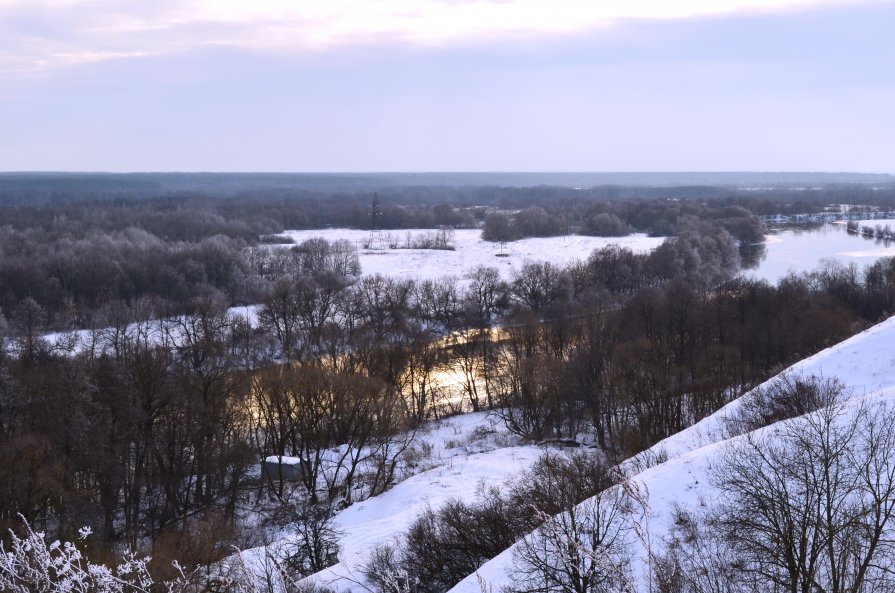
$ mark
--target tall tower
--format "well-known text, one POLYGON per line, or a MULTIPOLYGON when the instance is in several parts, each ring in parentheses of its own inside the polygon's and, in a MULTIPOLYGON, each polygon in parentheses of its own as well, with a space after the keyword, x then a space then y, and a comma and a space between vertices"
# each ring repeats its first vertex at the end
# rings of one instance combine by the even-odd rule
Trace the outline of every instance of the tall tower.
POLYGON ((370 235, 367 243, 367 248, 373 250, 384 250, 386 245, 381 226, 382 212, 378 194, 374 192, 371 205, 370 214, 371 219, 370 230, 370 235))

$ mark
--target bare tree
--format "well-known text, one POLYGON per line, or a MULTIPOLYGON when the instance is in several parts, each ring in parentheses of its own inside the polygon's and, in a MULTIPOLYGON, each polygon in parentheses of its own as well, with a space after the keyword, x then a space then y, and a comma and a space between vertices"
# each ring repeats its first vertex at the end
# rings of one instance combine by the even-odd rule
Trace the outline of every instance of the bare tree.
POLYGON ((752 433, 730 448, 716 469, 712 480, 723 496, 714 518, 719 543, 730 548, 738 558, 741 574, 765 591, 856 593, 862 591, 891 590, 895 583, 891 577, 895 561, 895 414, 887 405, 847 405, 835 402, 795 421, 784 421, 758 434, 752 433))
POLYGON ((263 300, 262 307, 259 313, 259 320, 264 327, 270 330, 275 334, 281 345, 284 357, 290 358, 297 344, 301 317, 301 313, 295 283, 288 279, 279 279, 271 288, 263 300))
POLYGON ((524 265, 513 282, 511 288, 511 294, 514 301, 521 306, 531 310, 537 314, 542 315, 553 306, 567 301, 572 295, 573 286, 571 276, 558 266, 549 262, 531 262, 524 265))
POLYGON ((515 553, 512 574, 513 585, 511 590, 517 593, 586 593, 626 591, 630 588, 628 535, 634 525, 631 519, 636 507, 635 498, 623 483, 602 491, 578 505, 545 520, 542 526, 519 542, 515 553))
POLYGON ((517 233, 512 220, 507 214, 500 212, 494 212, 487 215, 484 222, 482 234, 483 241, 499 242, 501 251, 503 251, 505 244, 518 238, 517 233))

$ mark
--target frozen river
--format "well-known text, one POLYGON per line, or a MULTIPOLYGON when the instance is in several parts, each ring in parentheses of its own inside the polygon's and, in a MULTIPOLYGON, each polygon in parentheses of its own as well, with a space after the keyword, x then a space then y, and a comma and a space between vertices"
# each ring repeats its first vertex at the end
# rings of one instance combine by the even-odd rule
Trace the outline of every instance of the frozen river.
MULTIPOLYGON (((835 260, 845 264, 855 263, 860 269, 884 257, 895 256, 895 244, 885 242, 846 232, 844 223, 829 223, 813 228, 787 228, 769 234, 765 246, 758 248, 758 261, 756 267, 744 269, 744 276, 755 278, 762 278, 775 284, 791 271, 798 272, 812 271, 822 265, 824 260, 835 260)), ((859 222, 861 226, 890 225, 895 226, 895 220, 873 220, 859 222)))

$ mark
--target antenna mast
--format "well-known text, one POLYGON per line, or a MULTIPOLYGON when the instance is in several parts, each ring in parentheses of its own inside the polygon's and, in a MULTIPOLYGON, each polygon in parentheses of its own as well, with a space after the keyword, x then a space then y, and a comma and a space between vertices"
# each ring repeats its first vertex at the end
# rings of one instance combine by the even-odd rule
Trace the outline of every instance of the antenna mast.
POLYGON ((384 250, 385 243, 381 227, 382 212, 378 194, 374 192, 371 205, 371 217, 370 234, 368 242, 368 249, 375 250, 384 250))

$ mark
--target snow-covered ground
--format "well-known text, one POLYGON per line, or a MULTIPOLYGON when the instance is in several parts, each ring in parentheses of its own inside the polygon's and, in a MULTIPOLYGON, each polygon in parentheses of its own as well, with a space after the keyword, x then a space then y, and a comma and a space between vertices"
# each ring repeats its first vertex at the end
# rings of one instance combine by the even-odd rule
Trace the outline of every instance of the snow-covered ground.
MULTIPOLYGON (((579 260, 586 260, 593 251, 611 244, 629 248, 638 253, 645 253, 657 248, 665 237, 649 237, 644 234, 634 234, 624 237, 594 237, 577 235, 543 238, 528 238, 504 244, 483 241, 479 229, 461 229, 453 232, 454 250, 392 249, 370 250, 363 247, 370 237, 370 231, 351 229, 288 231, 282 233, 299 243, 319 236, 329 241, 346 240, 357 245, 362 275, 382 275, 425 280, 448 276, 462 277, 466 272, 480 265, 498 268, 505 279, 509 278, 527 262, 546 261, 557 264, 566 264, 579 260)), ((393 231, 383 231, 383 235, 390 235, 399 246, 405 244, 408 234, 415 236, 431 234, 433 229, 412 229, 393 231)))
MULTIPOLYGON (((41 336, 51 349, 59 349, 73 353, 90 352, 92 348, 99 352, 110 346, 109 341, 113 334, 113 328, 102 328, 94 330, 86 329, 63 332, 52 332, 41 336)), ((141 322, 131 323, 124 330, 130 338, 144 340, 151 344, 162 344, 170 341, 179 342, 181 334, 176 320, 148 320, 141 322)), ((245 320, 253 327, 258 326, 258 313, 260 305, 231 307, 227 311, 227 315, 234 319, 241 318, 245 320)))
MULTIPOLYGON (((419 472, 400 482, 390 490, 380 495, 351 505, 336 515, 336 527, 341 531, 339 563, 307 579, 340 591, 367 591, 357 583, 361 568, 376 545, 390 543, 404 533, 416 517, 428 507, 436 509, 452 499, 471 501, 484 489, 499 485, 532 465, 543 452, 543 448, 520 444, 519 438, 508 433, 500 422, 486 413, 472 413, 445 419, 425 426, 418 436, 418 445, 430 451, 427 457, 420 460, 419 472)), ((259 575, 263 574, 264 548, 255 548, 241 552, 245 565, 259 575)), ((275 548, 291 540, 290 536, 285 531, 269 545, 275 548)))
MULTIPOLYGON (((624 464, 632 474, 631 482, 643 496, 646 504, 643 514, 638 517, 640 536, 631 535, 631 544, 634 551, 633 570, 641 585, 637 590, 647 590, 645 579, 648 572, 648 546, 659 546, 670 530, 673 511, 677 507, 696 509, 702 505, 711 504, 717 495, 711 485, 710 466, 734 439, 728 439, 724 428, 727 420, 741 404, 747 394, 695 425, 658 443, 649 450, 624 464), (667 461, 635 472, 653 460, 667 458, 667 461)), ((787 371, 804 376, 812 375, 841 380, 850 393, 842 420, 847 420, 849 414, 866 402, 884 402, 895 406, 895 316, 857 335, 796 364, 787 371)), ((482 593, 480 578, 495 591, 508 581, 507 575, 513 560, 513 547, 487 563, 452 589, 450 593, 482 593)), ((775 429, 773 425, 760 430, 767 431, 775 429)))

